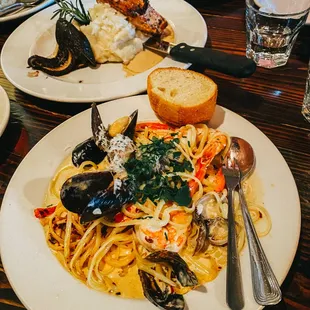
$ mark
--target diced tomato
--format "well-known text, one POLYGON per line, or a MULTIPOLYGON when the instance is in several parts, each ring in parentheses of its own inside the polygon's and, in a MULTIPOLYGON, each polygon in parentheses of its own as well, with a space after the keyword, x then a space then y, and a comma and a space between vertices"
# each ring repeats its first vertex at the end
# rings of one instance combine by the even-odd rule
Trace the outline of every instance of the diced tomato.
POLYGON ((138 123, 136 126, 136 130, 141 130, 146 128, 155 129, 159 129, 157 130, 163 129, 167 130, 172 128, 169 125, 161 123, 153 122, 146 122, 144 123, 138 123))
POLYGON ((115 223, 119 223, 123 221, 125 216, 124 217, 124 213, 120 212, 118 213, 114 216, 114 221, 115 223))
POLYGON ((56 206, 51 206, 53 207, 41 208, 37 208, 34 210, 34 214, 36 218, 41 219, 46 217, 54 213, 56 209, 56 206))

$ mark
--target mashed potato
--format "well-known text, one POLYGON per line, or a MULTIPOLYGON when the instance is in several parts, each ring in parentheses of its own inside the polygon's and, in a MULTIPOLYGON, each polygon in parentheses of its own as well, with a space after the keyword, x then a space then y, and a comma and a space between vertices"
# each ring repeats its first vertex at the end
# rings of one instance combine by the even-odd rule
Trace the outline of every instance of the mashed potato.
POLYGON ((133 59, 136 54, 143 50, 142 40, 139 38, 134 26, 129 23, 124 15, 111 8, 109 4, 95 4, 95 6, 89 10, 91 18, 91 23, 86 26, 81 26, 80 29, 87 37, 91 45, 95 58, 96 62, 100 63, 111 62, 122 62, 126 64, 133 59))

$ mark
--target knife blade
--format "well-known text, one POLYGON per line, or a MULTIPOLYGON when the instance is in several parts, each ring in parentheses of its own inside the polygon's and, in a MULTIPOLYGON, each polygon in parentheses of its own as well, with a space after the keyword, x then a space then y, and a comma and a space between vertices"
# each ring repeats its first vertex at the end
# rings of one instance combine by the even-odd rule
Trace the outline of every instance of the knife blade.
POLYGON ((249 59, 244 56, 230 54, 208 48, 204 48, 187 45, 186 43, 173 44, 155 37, 150 37, 147 41, 143 43, 144 47, 157 53, 164 55, 170 55, 174 59, 181 62, 203 65, 210 69, 229 75, 240 78, 250 77, 256 70, 256 63, 251 59, 249 59))

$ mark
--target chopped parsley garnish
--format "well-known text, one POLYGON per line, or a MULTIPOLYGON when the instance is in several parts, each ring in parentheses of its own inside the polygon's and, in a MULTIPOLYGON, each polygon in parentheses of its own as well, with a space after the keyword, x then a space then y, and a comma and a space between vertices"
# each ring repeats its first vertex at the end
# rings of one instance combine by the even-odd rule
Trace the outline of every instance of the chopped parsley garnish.
POLYGON ((154 137, 152 143, 140 146, 136 152, 135 157, 131 158, 126 162, 125 167, 128 174, 128 179, 135 192, 135 200, 139 202, 144 203, 148 198, 153 201, 157 201, 162 199, 166 201, 173 201, 182 206, 188 206, 191 202, 191 198, 189 188, 187 182, 182 180, 181 176, 175 176, 169 177, 166 175, 175 172, 192 172, 193 170, 191 163, 187 160, 180 161, 181 153, 175 148, 175 143, 179 144, 179 139, 176 138, 168 142, 158 138, 154 137))

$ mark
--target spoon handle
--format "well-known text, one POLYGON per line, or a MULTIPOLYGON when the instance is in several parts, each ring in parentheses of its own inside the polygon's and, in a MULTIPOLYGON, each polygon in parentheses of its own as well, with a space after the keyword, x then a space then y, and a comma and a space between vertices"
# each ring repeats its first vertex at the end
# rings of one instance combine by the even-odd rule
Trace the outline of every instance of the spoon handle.
POLYGON ((241 310, 244 306, 241 271, 238 251, 237 247, 236 234, 236 230, 234 217, 233 200, 233 190, 228 187, 228 237, 227 260, 227 266, 226 289, 226 300, 229 307, 234 310, 241 310))
POLYGON ((239 183, 239 194, 242 212, 247 236, 249 249, 251 267, 252 281, 253 291, 254 297, 257 303, 264 306, 270 305, 274 305, 280 302, 282 297, 281 291, 277 280, 268 261, 260 242, 258 237, 249 212, 245 198, 245 196, 241 186, 239 183))

